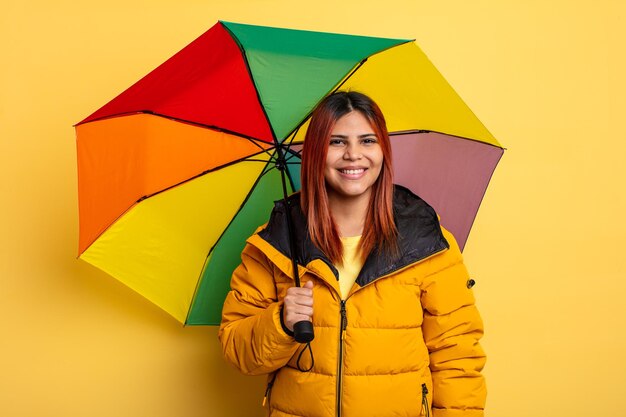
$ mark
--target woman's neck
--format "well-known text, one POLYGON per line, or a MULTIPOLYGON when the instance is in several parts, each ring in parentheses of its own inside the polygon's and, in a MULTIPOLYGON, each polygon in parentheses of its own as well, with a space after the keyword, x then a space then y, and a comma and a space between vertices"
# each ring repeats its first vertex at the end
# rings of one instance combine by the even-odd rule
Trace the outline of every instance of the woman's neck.
POLYGON ((339 235, 343 237, 357 236, 362 235, 369 205, 369 195, 365 196, 359 196, 359 198, 345 198, 328 194, 330 212, 338 229, 339 235))

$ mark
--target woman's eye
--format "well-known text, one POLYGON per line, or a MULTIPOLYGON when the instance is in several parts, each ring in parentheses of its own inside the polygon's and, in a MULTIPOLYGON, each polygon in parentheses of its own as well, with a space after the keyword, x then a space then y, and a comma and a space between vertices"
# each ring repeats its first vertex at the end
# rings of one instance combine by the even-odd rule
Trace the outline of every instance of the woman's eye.
POLYGON ((331 139, 329 143, 330 143, 331 146, 337 146, 343 144, 343 141, 339 139, 331 139))
POLYGON ((363 139, 362 143, 367 144, 373 144, 377 143, 377 140, 374 138, 367 138, 363 139))

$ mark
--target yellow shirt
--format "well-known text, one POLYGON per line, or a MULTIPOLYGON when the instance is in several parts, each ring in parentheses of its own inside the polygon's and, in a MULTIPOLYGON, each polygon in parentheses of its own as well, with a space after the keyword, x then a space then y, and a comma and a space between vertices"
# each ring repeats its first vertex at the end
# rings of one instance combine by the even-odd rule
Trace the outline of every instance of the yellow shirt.
POLYGON ((339 273, 339 283, 342 299, 345 300, 355 282, 358 275, 363 265, 363 262, 359 256, 357 251, 361 236, 355 236, 353 237, 342 237, 341 239, 343 246, 343 265, 336 266, 339 273))

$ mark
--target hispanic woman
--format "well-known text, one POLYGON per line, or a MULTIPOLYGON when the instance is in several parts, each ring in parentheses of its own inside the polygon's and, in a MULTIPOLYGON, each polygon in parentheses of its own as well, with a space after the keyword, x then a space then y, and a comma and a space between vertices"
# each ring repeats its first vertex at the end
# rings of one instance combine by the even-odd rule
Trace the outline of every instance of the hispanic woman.
POLYGON ((479 343, 484 328, 475 304, 471 283, 455 238, 441 226, 436 212, 424 201, 405 188, 393 184, 391 145, 383 114, 373 99, 358 92, 337 92, 326 97, 313 112, 302 150, 301 191, 277 203, 267 223, 249 238, 242 254, 242 263, 233 273, 230 291, 225 302, 219 335, 225 357, 246 375, 268 374, 266 397, 270 416, 350 417, 421 416, 448 417, 482 417, 487 392, 481 372, 486 359, 479 343), (295 322, 311 321, 316 337, 308 344, 299 344, 292 335, 295 322), (297 259, 302 287, 294 286, 291 256, 297 259), (295 236, 293 251, 287 230, 287 215, 291 215, 295 236))

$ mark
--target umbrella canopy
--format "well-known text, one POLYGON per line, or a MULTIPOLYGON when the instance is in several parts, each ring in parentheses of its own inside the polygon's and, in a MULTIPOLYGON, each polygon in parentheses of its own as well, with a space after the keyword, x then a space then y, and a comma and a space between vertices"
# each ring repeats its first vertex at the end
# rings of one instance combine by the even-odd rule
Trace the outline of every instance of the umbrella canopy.
POLYGON ((491 176, 504 149, 463 102, 413 41, 324 33, 218 22, 215 26, 100 109, 76 125, 78 162, 80 230, 79 257, 103 270, 133 288, 185 324, 219 324, 223 301, 246 238, 267 220, 274 201, 282 198, 281 174, 277 169, 277 149, 286 155, 289 192, 299 190, 299 154, 312 108, 328 94, 338 89, 361 91, 376 100, 385 115, 392 140, 396 182, 406 186, 430 203, 440 214, 441 220, 463 246, 491 176))

